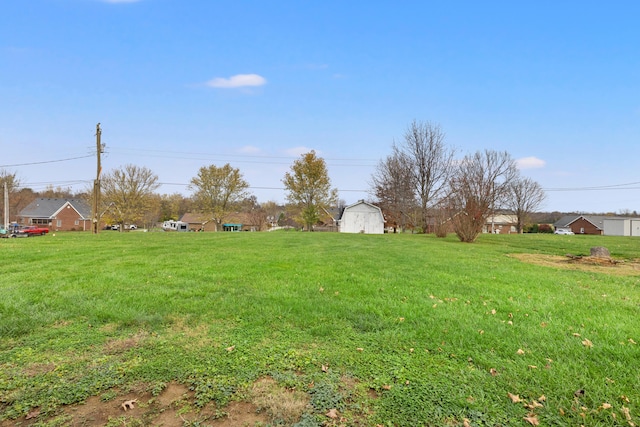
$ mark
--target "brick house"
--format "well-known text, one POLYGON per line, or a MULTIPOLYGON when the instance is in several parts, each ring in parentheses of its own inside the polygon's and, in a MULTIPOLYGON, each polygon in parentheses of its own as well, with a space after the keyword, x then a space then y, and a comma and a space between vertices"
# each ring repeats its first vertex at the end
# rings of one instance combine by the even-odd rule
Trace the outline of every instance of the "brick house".
POLYGON ((48 227, 51 231, 91 231, 91 209, 89 203, 80 199, 48 198, 38 198, 23 209, 18 215, 18 223, 25 225, 35 225, 44 227, 48 227))
POLYGON ((577 234, 602 235, 604 230, 603 221, 608 218, 612 218, 612 217, 593 215, 567 215, 554 223, 554 229, 562 228, 565 229, 569 229, 577 234))
POLYGON ((491 215, 487 218, 483 227, 483 233, 504 234, 517 234, 517 216, 510 214, 494 214, 496 215, 491 215))

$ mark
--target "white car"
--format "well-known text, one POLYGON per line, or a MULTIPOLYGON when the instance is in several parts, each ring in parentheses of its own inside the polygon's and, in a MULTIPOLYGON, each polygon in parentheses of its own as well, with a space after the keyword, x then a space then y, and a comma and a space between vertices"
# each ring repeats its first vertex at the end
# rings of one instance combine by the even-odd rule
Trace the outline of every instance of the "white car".
POLYGON ((554 234, 572 235, 574 235, 574 232, 570 230, 566 229, 555 229, 554 234))

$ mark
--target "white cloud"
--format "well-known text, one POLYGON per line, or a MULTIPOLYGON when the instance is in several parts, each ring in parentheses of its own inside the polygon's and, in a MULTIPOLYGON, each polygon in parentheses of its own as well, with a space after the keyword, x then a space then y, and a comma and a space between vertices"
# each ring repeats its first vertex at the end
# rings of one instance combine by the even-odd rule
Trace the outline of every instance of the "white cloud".
POLYGON ((545 167, 546 163, 545 161, 536 157, 527 157, 521 158, 516 160, 516 164, 519 169, 536 169, 545 167))
POLYGON ((254 146, 247 145, 240 148, 239 152, 246 154, 258 154, 262 152, 263 151, 259 148, 254 146))
POLYGON ((207 86, 215 88, 231 88, 250 87, 261 86, 266 84, 266 79, 258 74, 239 74, 228 78, 224 78, 218 77, 211 80, 206 83, 207 86))

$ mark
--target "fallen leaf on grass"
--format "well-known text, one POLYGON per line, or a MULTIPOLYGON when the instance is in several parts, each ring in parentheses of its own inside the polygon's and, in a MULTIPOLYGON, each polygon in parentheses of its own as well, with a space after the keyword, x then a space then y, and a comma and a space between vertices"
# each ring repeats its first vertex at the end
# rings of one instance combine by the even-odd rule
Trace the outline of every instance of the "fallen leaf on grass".
POLYGON ((586 339, 582 341, 582 344, 586 347, 590 348, 593 347, 593 343, 590 340, 586 339))
POLYGON ((338 414, 337 409, 333 408, 329 410, 325 415, 330 418, 334 419, 338 418, 338 414))
POLYGON ((622 406, 621 411, 625 417, 625 418, 627 421, 631 421, 630 409, 628 407, 622 406))
POLYGON ((513 403, 518 403, 522 401, 519 395, 515 395, 509 392, 508 391, 508 396, 512 402, 513 403))
POLYGON ((543 402, 546 401, 546 397, 545 395, 541 395, 538 399, 539 402, 543 402))
POLYGON ((357 351, 361 352, 365 349, 358 347, 360 348, 356 348, 357 351))
POLYGON ((463 427, 471 427, 471 424, 469 419, 465 418, 463 421, 463 427))
POLYGON ((494 368, 491 368, 489 371, 492 376, 496 376, 498 375, 498 371, 494 368))
POLYGON ((235 345, 228 347, 226 349, 227 352, 231 352, 235 349, 235 345))
POLYGON ((391 390, 392 386, 390 385, 383 385, 382 388, 384 390, 391 390))
POLYGON ((603 403, 600 407, 600 409, 606 410, 607 409, 611 409, 612 407, 612 405, 607 403, 603 403))
POLYGON ((524 417, 524 420, 528 422, 532 425, 534 426, 538 426, 539 424, 539 420, 538 420, 536 415, 530 415, 526 417, 524 417))
POLYGON ((516 353, 519 355, 524 355, 525 353, 525 351, 521 349, 518 349, 516 353))
POLYGON ((534 410, 537 408, 540 408, 545 406, 535 400, 528 404, 525 404, 525 407, 529 409, 534 410))
POLYGON ((537 366, 533 365, 528 365, 529 369, 537 369, 537 366))
POLYGON ((322 372, 326 372, 324 373, 328 372, 328 365, 324 365, 324 364, 321 366, 322 372))
POLYGON ((629 343, 634 344, 638 344, 631 338, 629 338, 628 341, 629 343))

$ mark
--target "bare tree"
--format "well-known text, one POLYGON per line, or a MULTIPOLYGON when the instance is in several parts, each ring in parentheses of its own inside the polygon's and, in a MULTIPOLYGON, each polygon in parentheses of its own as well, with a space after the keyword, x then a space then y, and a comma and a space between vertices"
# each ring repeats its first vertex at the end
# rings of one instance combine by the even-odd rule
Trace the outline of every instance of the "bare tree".
POLYGON ((410 221, 409 212, 413 211, 416 205, 414 188, 412 184, 412 177, 410 169, 406 167, 409 162, 402 153, 397 152, 384 159, 379 162, 371 178, 372 195, 376 198, 378 204, 385 214, 385 218, 388 223, 393 224, 394 230, 399 227, 402 231, 407 225, 411 226, 415 225, 410 221))
POLYGON ((52 185, 48 185, 44 191, 39 192, 40 197, 47 198, 55 198, 70 199, 75 197, 75 195, 71 188, 72 187, 63 188, 59 186, 55 187, 52 185))
POLYGON ((193 198, 196 206, 204 213, 208 214, 215 221, 218 231, 224 218, 234 207, 250 195, 247 190, 249 186, 238 169, 231 167, 228 163, 221 167, 216 167, 214 164, 207 167, 201 167, 196 177, 192 178, 190 187, 194 192, 193 198))
POLYGON ((518 176, 518 172, 515 162, 507 152, 498 152, 490 150, 485 150, 465 157, 458 165, 456 170, 449 182, 449 193, 447 202, 454 231, 462 242, 474 242, 481 232, 487 218, 491 214, 495 207, 501 204, 508 193, 509 186, 518 176))
POLYGON ((399 145, 394 144, 393 151, 397 159, 405 163, 404 167, 408 169, 410 176, 410 182, 414 189, 415 196, 418 202, 420 215, 419 224, 424 233, 429 231, 430 209, 444 196, 449 177, 451 173, 455 151, 445 144, 445 135, 439 126, 428 122, 418 122, 414 120, 405 132, 404 141, 399 145))
POLYGON ((540 208, 546 198, 546 194, 539 184, 530 178, 519 177, 508 184, 507 190, 507 194, 504 200, 504 206, 513 212, 517 218, 517 223, 516 228, 518 233, 523 233, 524 227, 529 215, 540 208))
POLYGON ((122 168, 113 170, 102 177, 102 194, 101 201, 105 205, 101 208, 105 211, 105 219, 109 219, 118 224, 134 224, 140 221, 144 221, 147 213, 156 208, 154 196, 154 191, 159 187, 158 178, 150 169, 129 164, 122 168))

